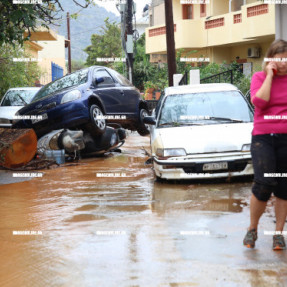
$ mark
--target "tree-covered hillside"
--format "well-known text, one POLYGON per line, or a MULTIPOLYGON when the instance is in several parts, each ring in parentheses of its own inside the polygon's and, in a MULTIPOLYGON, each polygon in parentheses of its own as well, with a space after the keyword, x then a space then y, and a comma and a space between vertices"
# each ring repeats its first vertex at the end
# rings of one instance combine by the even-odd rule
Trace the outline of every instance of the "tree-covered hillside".
MULTIPOLYGON (((95 5, 91 5, 87 8, 83 9, 80 7, 74 4, 74 2, 69 0, 61 0, 61 4, 64 10, 65 11, 60 13, 62 16, 62 20, 58 23, 62 26, 58 27, 53 26, 52 29, 57 31, 61 35, 65 36, 67 39, 67 28, 66 13, 69 11, 70 15, 78 12, 78 17, 75 19, 71 18, 70 23, 72 55, 72 60, 81 60, 85 61, 87 54, 82 50, 91 44, 91 36, 96 33, 100 33, 101 27, 106 25, 104 21, 107 17, 112 22, 120 22, 120 17, 114 14, 99 6, 95 5)), ((111 0, 111 5, 116 5, 112 2, 111 0)))

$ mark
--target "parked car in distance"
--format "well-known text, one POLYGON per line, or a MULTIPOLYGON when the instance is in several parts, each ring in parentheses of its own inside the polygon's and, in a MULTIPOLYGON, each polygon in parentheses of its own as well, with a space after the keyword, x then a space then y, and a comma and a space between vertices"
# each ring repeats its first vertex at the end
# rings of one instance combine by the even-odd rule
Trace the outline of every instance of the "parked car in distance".
POLYGON ((30 104, 21 109, 18 113, 19 116, 31 116, 32 119, 23 119, 14 123, 13 127, 18 128, 33 128, 38 136, 44 135, 52 130, 63 128, 75 129, 79 128, 87 131, 95 136, 105 133, 106 125, 111 123, 119 124, 124 128, 132 130, 137 130, 140 135, 145 135, 149 134, 148 126, 143 123, 143 118, 149 114, 146 101, 142 100, 139 91, 124 77, 112 69, 100 66, 94 66, 74 72, 50 83, 43 87, 35 96, 30 104))
POLYGON ((11 88, 7 90, 7 91, 0 102, 0 127, 11 127, 12 125, 13 118, 16 112, 26 105, 29 104, 34 96, 40 88, 38 87, 20 87, 18 88, 11 88))
POLYGON ((248 102, 239 90, 231 84, 201 84, 167 88, 152 116, 145 117, 144 122, 151 125, 150 133, 151 147, 155 174, 157 178, 170 179, 193 179, 220 178, 238 176, 252 175, 253 171, 250 151, 251 139, 251 134, 253 126, 253 112, 248 102))

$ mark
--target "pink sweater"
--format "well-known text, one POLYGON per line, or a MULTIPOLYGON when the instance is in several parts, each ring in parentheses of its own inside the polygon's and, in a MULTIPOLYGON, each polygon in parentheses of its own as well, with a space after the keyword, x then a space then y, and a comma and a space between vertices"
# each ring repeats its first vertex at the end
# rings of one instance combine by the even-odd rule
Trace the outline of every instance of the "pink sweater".
POLYGON ((260 72, 256 72, 252 77, 250 91, 252 100, 255 107, 254 122, 254 127, 251 135, 267 134, 274 133, 287 133, 287 75, 281 76, 274 76, 272 82, 270 100, 266 101, 255 96, 256 92, 260 89, 267 75, 262 71, 260 72), (268 120, 266 116, 270 116, 268 120))

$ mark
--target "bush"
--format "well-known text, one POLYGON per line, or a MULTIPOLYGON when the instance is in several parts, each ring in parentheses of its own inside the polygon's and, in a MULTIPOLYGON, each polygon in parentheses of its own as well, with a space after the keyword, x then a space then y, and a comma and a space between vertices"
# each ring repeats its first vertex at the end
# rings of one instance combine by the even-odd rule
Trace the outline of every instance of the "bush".
POLYGON ((25 53, 21 47, 16 45, 12 46, 13 45, 3 44, 0 48, 0 62, 1 66, 0 73, 0 101, 4 94, 9 88, 31 86, 35 86, 35 82, 40 79, 41 71, 37 63, 38 62, 21 62, 13 61, 13 58, 32 58, 30 54, 25 53))

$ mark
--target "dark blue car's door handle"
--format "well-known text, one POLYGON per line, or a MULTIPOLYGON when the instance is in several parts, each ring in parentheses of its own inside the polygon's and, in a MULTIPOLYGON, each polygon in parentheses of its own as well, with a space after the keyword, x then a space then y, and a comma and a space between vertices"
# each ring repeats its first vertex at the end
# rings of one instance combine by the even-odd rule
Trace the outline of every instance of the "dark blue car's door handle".
POLYGON ((124 91, 122 90, 120 91, 121 95, 124 95, 124 91))

